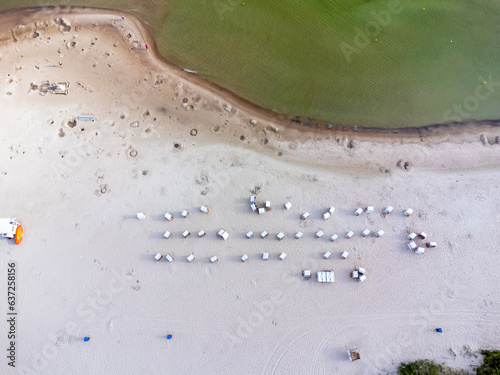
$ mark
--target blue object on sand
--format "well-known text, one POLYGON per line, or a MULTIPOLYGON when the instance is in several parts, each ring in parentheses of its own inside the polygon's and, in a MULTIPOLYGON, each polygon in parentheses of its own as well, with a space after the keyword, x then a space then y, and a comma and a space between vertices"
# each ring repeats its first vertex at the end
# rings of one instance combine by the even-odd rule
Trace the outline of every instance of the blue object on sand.
POLYGON ((90 337, 84 337, 84 341, 86 342, 89 341, 90 337))
POLYGON ((171 333, 170 335, 169 333, 167 336, 167 339, 171 339, 172 337, 171 333))
POLYGON ((436 331, 439 332, 443 332, 441 328, 437 328, 436 331))

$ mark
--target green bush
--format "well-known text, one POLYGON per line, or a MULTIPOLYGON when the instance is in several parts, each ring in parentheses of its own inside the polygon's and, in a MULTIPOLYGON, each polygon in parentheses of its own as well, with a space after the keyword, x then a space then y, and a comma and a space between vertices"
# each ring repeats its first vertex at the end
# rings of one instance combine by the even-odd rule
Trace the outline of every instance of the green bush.
POLYGON ((463 370, 456 370, 430 360, 419 360, 409 363, 401 363, 398 369, 398 375, 470 375, 469 371, 463 370))
POLYGON ((476 370, 478 375, 500 375, 500 351, 494 351, 482 350, 481 353, 484 357, 483 362, 476 370))

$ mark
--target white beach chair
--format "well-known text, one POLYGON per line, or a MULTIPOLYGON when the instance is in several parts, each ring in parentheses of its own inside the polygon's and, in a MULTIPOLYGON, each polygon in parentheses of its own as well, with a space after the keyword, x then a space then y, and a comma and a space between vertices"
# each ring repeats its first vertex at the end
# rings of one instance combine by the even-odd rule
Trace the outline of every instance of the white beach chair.
POLYGON ((292 204, 289 202, 288 202, 286 203, 285 203, 284 207, 287 211, 288 210, 292 207, 292 204))
POLYGON ((333 242, 337 240, 338 239, 338 235, 336 234, 334 234, 330 237, 330 241, 333 242))
POLYGON ((250 203, 252 204, 256 203, 255 202, 256 197, 255 196, 251 196, 250 199, 250 203))
POLYGON ((368 214, 372 214, 374 211, 374 206, 367 206, 366 210, 364 211, 368 214))
POLYGON ((416 243, 413 241, 411 241, 411 242, 407 244, 407 247, 411 250, 415 250, 417 247, 416 243))
POLYGON ((348 239, 351 239, 354 234, 354 233, 353 231, 349 231, 348 234, 347 232, 345 237, 348 239))
POLYGON ((171 232, 167 231, 166 231, 163 236, 167 239, 170 238, 171 234, 171 232))
POLYGON ((418 247, 415 251, 415 254, 423 254, 425 251, 426 250, 422 247, 418 247))
POLYGON ((372 232, 368 229, 366 229, 361 233, 362 235, 362 237, 366 237, 372 232))
POLYGON ((165 259, 169 262, 175 261, 174 260, 174 259, 170 254, 166 254, 168 255, 165 255, 165 259))
POLYGON ((381 237, 386 233, 382 230, 379 230, 379 231, 375 233, 375 235, 377 238, 381 237))
POLYGON ((285 259, 287 255, 283 252, 279 255, 279 259, 282 260, 284 260, 285 259))
POLYGON ((367 278, 366 275, 362 275, 358 278, 358 282, 361 282, 359 283, 366 281, 367 278))
POLYGON ((263 231, 260 235, 263 239, 269 235, 270 234, 266 231, 263 231))
POLYGON ((335 213, 335 209, 333 206, 329 208, 328 213, 331 215, 333 215, 334 211, 335 213))
POLYGON ((198 231, 198 236, 201 238, 205 236, 206 234, 207 233, 203 230, 202 229, 199 233, 198 231))
POLYGON ((435 248, 437 246, 437 242, 427 242, 426 245, 428 248, 435 248))
POLYGON ((387 206, 384 210, 384 212, 386 215, 391 213, 393 211, 393 207, 391 206, 387 206))
POLYGON ((262 259, 264 260, 268 260, 269 257, 269 253, 265 252, 262 254, 262 259))
POLYGON ((214 256, 210 258, 211 263, 214 263, 218 261, 218 260, 217 256, 214 256))
POLYGON ((187 210, 183 210, 181 214, 181 216, 184 218, 188 218, 186 217, 190 214, 189 213, 187 210))
POLYGON ((139 220, 144 220, 146 218, 146 214, 142 212, 138 213, 136 215, 139 220))
POLYGON ((253 203, 252 202, 251 207, 252 211, 255 212, 256 212, 257 208, 257 206, 253 203))
POLYGON ((321 238, 323 235, 324 234, 323 231, 320 230, 316 232, 315 235, 316 238, 321 238))
POLYGON ((246 236, 249 240, 252 236, 253 238, 253 233, 254 232, 250 231, 246 233, 246 236))
POLYGON ((278 237, 276 238, 280 241, 284 238, 284 234, 283 232, 279 232, 276 237, 278 237))
POLYGON ((305 220, 311 215, 307 212, 306 212, 302 214, 301 217, 302 220, 305 220))
POLYGON ((258 208, 258 214, 261 215, 265 213, 266 212, 265 208, 258 208))
POLYGON ((303 235, 303 233, 299 231, 300 232, 297 232, 294 236, 296 239, 300 239, 303 235))
POLYGON ((270 201, 266 201, 265 204, 265 210, 270 211, 271 209, 271 205, 270 201))
POLYGON ((200 211, 206 214, 210 213, 209 212, 209 210, 207 206, 203 205, 200 207, 200 211))
POLYGON ((344 259, 346 259, 348 257, 349 253, 350 252, 345 251, 341 254, 341 258, 344 259))
POLYGON ((192 234, 187 230, 185 231, 184 231, 182 235, 183 235, 184 238, 186 238, 192 234))
POLYGON ((311 271, 309 270, 303 270, 302 273, 303 277, 307 279, 310 279, 311 277, 311 271))
POLYGON ((327 212, 322 215, 324 216, 322 216, 324 221, 328 220, 331 215, 329 212, 327 212))
POLYGON ((157 253, 154 257, 158 262, 162 257, 163 256, 159 253, 157 253))
POLYGON ((411 241, 412 241, 416 238, 417 234, 413 232, 411 233, 407 236, 407 239, 411 241))
POLYGON ((323 256, 324 259, 327 259, 331 256, 331 252, 328 251, 324 253, 323 256))
POLYGON ((354 211, 354 215, 357 216, 361 215, 362 212, 363 214, 363 210, 362 208, 358 208, 354 211))
POLYGON ((195 260, 195 258, 193 254, 191 254, 187 257, 187 261, 190 263, 195 260))
POLYGON ((410 216, 413 212, 414 210, 411 208, 409 208, 405 210, 404 215, 408 217, 410 217, 410 216))
POLYGON ((362 267, 358 267, 357 272, 358 270, 358 273, 362 275, 366 273, 366 270, 363 268, 362 267))
POLYGON ((172 221, 173 220, 173 216, 169 213, 167 212, 164 216, 168 221, 172 221))
POLYGON ((351 272, 350 277, 354 279, 358 278, 359 276, 359 272, 356 270, 355 270, 351 272))
POLYGON ((249 255, 245 254, 241 257, 241 261, 244 262, 246 262, 248 260, 248 256, 249 255))
POLYGON ((428 236, 427 235, 425 232, 420 232, 418 235, 419 238, 424 239, 428 236))

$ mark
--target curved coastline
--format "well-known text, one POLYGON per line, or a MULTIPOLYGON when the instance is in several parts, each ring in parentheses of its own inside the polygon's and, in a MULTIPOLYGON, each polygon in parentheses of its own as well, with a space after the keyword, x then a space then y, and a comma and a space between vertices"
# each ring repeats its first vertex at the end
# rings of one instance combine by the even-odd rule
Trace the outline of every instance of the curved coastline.
POLYGON ((459 142, 463 140, 463 136, 477 136, 483 133, 488 137, 495 137, 500 123, 500 119, 495 119, 483 121, 472 121, 443 124, 434 124, 418 127, 384 128, 356 126, 349 127, 322 120, 309 119, 276 113, 250 102, 212 82, 208 81, 194 73, 188 72, 172 64, 160 55, 153 36, 147 25, 140 20, 133 14, 112 9, 64 6, 44 6, 40 7, 18 8, 0 12, 2 25, 0 42, 5 43, 11 41, 14 36, 12 30, 15 26, 33 24, 45 20, 63 18, 69 16, 87 18, 86 22, 96 25, 100 17, 109 21, 106 17, 122 14, 126 16, 128 22, 132 22, 142 39, 147 43, 149 55, 156 65, 166 69, 171 73, 192 84, 215 95, 232 106, 245 111, 254 119, 267 123, 272 123, 284 127, 295 135, 306 134, 306 138, 321 136, 354 136, 362 140, 389 140, 396 141, 400 139, 415 140, 431 140, 438 143, 444 140, 454 139, 459 142))

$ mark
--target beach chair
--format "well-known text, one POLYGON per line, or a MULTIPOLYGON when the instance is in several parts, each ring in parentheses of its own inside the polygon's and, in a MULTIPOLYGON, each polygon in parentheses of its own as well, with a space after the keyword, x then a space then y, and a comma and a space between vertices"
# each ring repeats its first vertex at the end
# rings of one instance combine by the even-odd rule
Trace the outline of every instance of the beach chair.
POLYGON ((279 256, 280 261, 281 260, 284 260, 286 258, 287 254, 286 255, 283 251, 279 256))
POLYGON ((357 216, 361 215, 362 212, 363 214, 363 210, 362 208, 358 208, 354 211, 354 215, 357 216))
POLYGON ((299 231, 300 232, 297 232, 294 236, 296 239, 300 239, 303 235, 303 233, 299 231))
POLYGON ((338 238, 338 236, 339 235, 335 234, 330 237, 330 241, 333 242, 337 240, 338 238))
POLYGON ((354 234, 354 233, 353 231, 349 231, 346 235, 345 237, 348 239, 351 239, 354 234))
POLYGON ((157 253, 154 257, 156 261, 159 261, 162 257, 163 256, 159 253, 157 253))
POLYGON ((328 251, 324 253, 323 256, 324 259, 327 259, 331 256, 331 252, 328 251))
POLYGON ((283 232, 279 232, 276 237, 278 237, 276 238, 280 241, 284 238, 284 234, 283 232))
POLYGON ((284 207, 287 211, 288 210, 292 207, 292 204, 289 202, 288 202, 286 203, 285 203, 284 207))
POLYGON ((250 231, 246 233, 246 236, 249 240, 252 236, 253 238, 253 233, 254 232, 250 231))
POLYGON ((191 254, 187 257, 187 261, 190 263, 194 261, 195 259, 195 258, 193 254, 191 254))
POLYGON ((173 220, 173 216, 169 213, 167 212, 164 216, 168 221, 172 221, 173 220))
POLYGON ((324 234, 323 231, 320 230, 316 232, 315 235, 316 238, 321 238, 323 235, 324 234))
POLYGON ((142 212, 138 213, 136 215, 139 220, 144 220, 146 218, 146 214, 142 212))
POLYGON ((368 229, 366 229, 361 233, 362 235, 362 237, 366 237, 372 232, 368 229))
POLYGON ((367 206, 366 210, 364 211, 368 214, 372 214, 374 211, 374 206, 367 206))
POLYGON ((343 253, 342 251, 341 257, 342 259, 346 259, 348 257, 349 253, 350 252, 345 251, 343 253))
POLYGON ((248 256, 249 255, 245 254, 241 257, 241 261, 244 262, 246 262, 248 260, 248 256))
POLYGON ((171 232, 167 231, 166 231, 163 236, 167 239, 170 238, 171 234, 171 232))
POLYGON ((262 254, 262 259, 264 260, 268 260, 269 257, 269 253, 265 252, 262 254))

